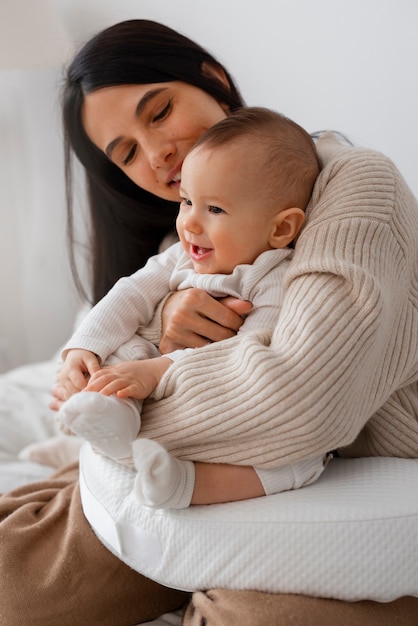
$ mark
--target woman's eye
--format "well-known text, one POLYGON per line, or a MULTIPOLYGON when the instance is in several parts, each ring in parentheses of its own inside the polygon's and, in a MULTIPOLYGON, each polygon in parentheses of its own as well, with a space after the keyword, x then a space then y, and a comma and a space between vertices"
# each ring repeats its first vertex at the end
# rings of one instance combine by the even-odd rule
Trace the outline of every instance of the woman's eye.
POLYGON ((127 166, 133 158, 135 154, 136 150, 136 145, 135 145, 133 146, 132 146, 127 155, 122 161, 123 163, 123 165, 127 166))
POLYGON ((208 211, 214 214, 219 214, 224 213, 224 210, 222 208, 214 206, 210 206, 208 211))
POLYGON ((152 121, 155 122, 159 121, 165 117, 168 113, 170 111, 171 105, 171 100, 169 100, 162 110, 161 110, 154 116, 152 121))

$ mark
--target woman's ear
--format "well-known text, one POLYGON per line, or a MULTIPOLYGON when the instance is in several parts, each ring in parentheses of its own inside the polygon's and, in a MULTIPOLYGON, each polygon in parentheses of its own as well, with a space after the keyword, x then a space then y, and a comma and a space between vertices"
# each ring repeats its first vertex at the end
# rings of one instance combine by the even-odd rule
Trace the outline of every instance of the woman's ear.
POLYGON ((284 248, 290 244, 295 238, 299 232, 303 224, 305 218, 305 214, 303 210, 296 207, 286 209, 282 210, 277 213, 274 218, 271 233, 269 240, 269 244, 273 249, 284 248))
POLYGON ((230 91, 230 84, 225 72, 223 68, 208 61, 203 61, 201 67, 202 74, 215 79, 222 83, 230 91))

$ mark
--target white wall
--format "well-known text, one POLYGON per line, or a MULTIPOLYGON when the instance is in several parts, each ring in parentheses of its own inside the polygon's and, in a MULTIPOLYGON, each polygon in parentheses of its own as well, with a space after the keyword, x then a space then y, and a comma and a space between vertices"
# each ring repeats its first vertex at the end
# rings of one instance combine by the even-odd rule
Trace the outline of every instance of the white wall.
POLYGON ((0 91, 3 96, 0 101, 0 271, 1 298, 0 315, 0 370, 28 361, 34 361, 50 357, 62 340, 63 329, 68 332, 77 305, 72 288, 67 265, 61 132, 58 120, 56 100, 50 96, 57 86, 57 73, 51 69, 0 71, 0 91))
POLYGON ((198 41, 214 53, 228 68, 236 79, 248 104, 270 106, 292 117, 310 131, 326 128, 335 128, 346 133, 354 142, 385 151, 397 164, 418 196, 418 125, 417 121, 418 101, 418 4, 411 0, 262 0, 178 0, 174 2, 158 0, 61 0, 60 4, 76 40, 116 21, 138 17, 160 21, 179 30, 198 41))
MULTIPOLYGON (((357 143, 383 151, 394 160, 418 197, 418 137, 416 117, 418 109, 418 83, 417 79, 418 39, 416 35, 418 4, 410 0, 218 0, 205 1, 184 0, 52 0, 62 19, 70 45, 75 48, 96 31, 117 21, 138 17, 157 20, 182 31, 208 48, 226 65, 240 86, 247 104, 270 106, 292 117, 310 131, 327 128, 339 129, 357 143)), ((64 247, 64 205, 61 169, 62 165, 57 103, 59 71, 26 70, 26 80, 22 83, 22 71, 0 72, 2 100, 0 108, 0 131, 3 135, 13 117, 13 135, 7 134, 9 144, 25 151, 24 168, 18 150, 10 160, 10 152, 0 145, 0 277, 3 296, 0 314, 0 369, 2 354, 12 364, 49 357, 69 333, 77 302, 71 288, 64 247), (31 139, 30 129, 35 127, 37 134, 31 139)), ((41 0, 26 0, 33 5, 41 0)))

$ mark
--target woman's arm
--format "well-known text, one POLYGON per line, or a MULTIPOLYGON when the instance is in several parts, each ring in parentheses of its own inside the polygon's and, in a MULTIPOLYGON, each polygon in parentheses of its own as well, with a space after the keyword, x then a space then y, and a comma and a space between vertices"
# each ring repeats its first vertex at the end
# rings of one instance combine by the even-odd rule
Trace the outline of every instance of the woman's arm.
POLYGON ((410 375, 411 360, 405 338, 409 336, 408 289, 415 269, 410 264, 416 262, 417 205, 393 164, 383 156, 370 151, 343 149, 320 174, 309 213, 307 224, 299 239, 287 279, 285 299, 280 319, 272 338, 252 335, 203 348, 169 370, 154 394, 158 402, 146 403, 144 410, 143 436, 158 440, 176 456, 189 459, 266 466, 306 458, 351 443, 374 413, 383 405, 394 389, 410 375))
MULTIPOLYGON (((157 312, 150 329, 144 328, 142 333, 150 342, 162 332, 160 350, 163 355, 179 349, 208 345, 208 341, 215 342, 234 336, 244 322, 243 316, 251 310, 251 303, 228 297, 218 301, 210 296, 204 291, 199 289, 190 289, 173 293, 168 299, 163 301, 162 309, 157 312), (158 321, 162 317, 162 329, 158 321)), ((68 390, 59 382, 52 389, 52 398, 48 408, 54 411, 58 411, 64 402, 78 389, 68 390)), ((67 345, 72 345, 73 339, 67 345)))

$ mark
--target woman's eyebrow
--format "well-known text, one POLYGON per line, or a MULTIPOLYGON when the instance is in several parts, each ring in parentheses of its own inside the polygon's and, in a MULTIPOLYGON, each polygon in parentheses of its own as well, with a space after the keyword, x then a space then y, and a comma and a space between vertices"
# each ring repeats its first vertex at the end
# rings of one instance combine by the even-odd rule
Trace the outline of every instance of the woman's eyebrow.
MULTIPOLYGON (((139 117, 142 113, 149 102, 159 94, 167 89, 167 87, 162 87, 149 90, 141 97, 135 109, 135 117, 139 117)), ((118 136, 118 137, 111 141, 108 145, 105 150, 106 155, 111 158, 114 149, 117 145, 123 138, 122 136, 118 136)))
POLYGON ((146 92, 140 99, 137 105, 135 112, 136 117, 140 116, 148 103, 152 99, 168 88, 166 87, 152 89, 146 92))

